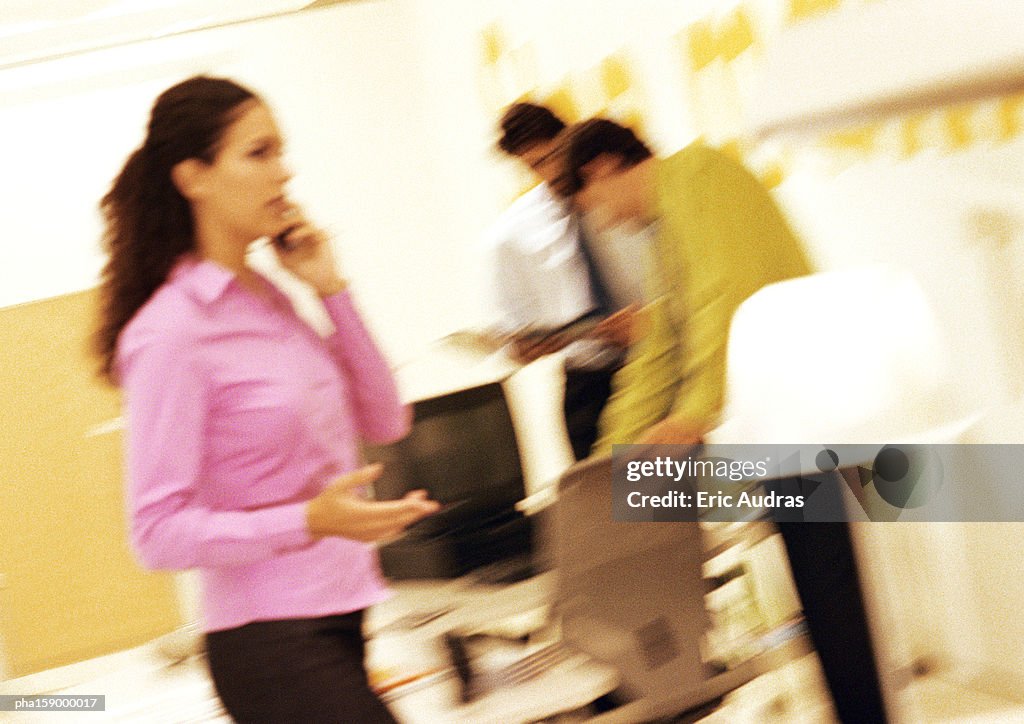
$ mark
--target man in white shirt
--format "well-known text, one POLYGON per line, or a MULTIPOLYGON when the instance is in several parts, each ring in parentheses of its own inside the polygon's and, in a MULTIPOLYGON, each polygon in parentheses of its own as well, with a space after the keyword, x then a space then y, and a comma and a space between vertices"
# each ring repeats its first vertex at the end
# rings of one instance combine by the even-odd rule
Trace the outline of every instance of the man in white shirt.
POLYGON ((497 220, 486 240, 486 255, 492 300, 498 316, 496 330, 510 338, 513 356, 525 363, 560 349, 564 350, 566 378, 564 408, 568 435, 576 459, 586 458, 596 438, 598 418, 611 391, 611 378, 622 362, 629 335, 630 302, 615 292, 631 285, 613 284, 608 280, 610 269, 601 267, 568 200, 556 192, 562 167, 557 138, 566 125, 546 107, 519 102, 509 107, 501 119, 498 147, 530 167, 542 182, 514 202, 497 220))

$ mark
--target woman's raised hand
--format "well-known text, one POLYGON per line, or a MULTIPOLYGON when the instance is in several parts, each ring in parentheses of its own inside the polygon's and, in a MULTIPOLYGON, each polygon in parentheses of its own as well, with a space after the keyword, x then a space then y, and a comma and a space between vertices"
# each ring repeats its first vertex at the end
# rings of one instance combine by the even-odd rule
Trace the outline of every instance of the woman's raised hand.
POLYGON ((321 229, 313 225, 304 215, 299 207, 292 205, 282 217, 283 230, 273 238, 273 246, 281 265, 301 280, 309 284, 321 296, 329 296, 343 290, 347 285, 339 270, 328 235, 321 229))

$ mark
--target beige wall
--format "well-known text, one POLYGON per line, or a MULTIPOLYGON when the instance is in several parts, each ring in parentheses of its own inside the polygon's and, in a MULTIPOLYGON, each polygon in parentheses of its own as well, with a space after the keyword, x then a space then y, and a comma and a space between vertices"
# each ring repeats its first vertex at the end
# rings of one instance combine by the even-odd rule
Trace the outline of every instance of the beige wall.
POLYGON ((121 435, 113 421, 120 415, 118 395, 93 377, 94 361, 86 355, 86 334, 92 326, 94 294, 79 293, 0 310, 0 382, 4 391, 0 404, 4 432, 0 447, 0 568, 6 585, 0 589, 0 633, 8 676, 19 676, 130 647, 173 629, 181 621, 171 575, 143 573, 133 560, 127 544, 121 477, 121 435))

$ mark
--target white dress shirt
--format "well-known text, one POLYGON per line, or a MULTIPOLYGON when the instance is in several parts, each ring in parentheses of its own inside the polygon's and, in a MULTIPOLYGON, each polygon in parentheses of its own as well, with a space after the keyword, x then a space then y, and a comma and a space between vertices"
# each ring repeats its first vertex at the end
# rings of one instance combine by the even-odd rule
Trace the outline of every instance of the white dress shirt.
MULTIPOLYGON (((556 328, 595 310, 599 304, 592 291, 587 263, 579 249, 579 228, 567 204, 556 196, 544 182, 517 199, 499 218, 485 240, 485 254, 495 330, 509 334, 523 333, 533 328, 556 328)), ((596 340, 584 340, 570 345, 565 349, 567 366, 576 369, 600 369, 616 363, 622 352, 596 340)))
POLYGON ((566 204, 555 195, 546 184, 542 183, 519 198, 500 216, 487 237, 485 251, 490 282, 489 286, 496 328, 512 334, 532 328, 556 328, 598 307, 591 291, 587 266, 579 250, 577 225, 566 204))

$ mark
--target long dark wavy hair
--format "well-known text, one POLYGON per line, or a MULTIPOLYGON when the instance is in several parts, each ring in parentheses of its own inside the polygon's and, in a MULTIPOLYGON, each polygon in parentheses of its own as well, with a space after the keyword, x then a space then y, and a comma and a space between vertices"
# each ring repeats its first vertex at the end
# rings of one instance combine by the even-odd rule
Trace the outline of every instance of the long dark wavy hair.
POLYGON ((253 92, 228 79, 196 76, 167 89, 157 99, 150 114, 145 141, 130 156, 100 204, 105 227, 103 242, 109 257, 102 272, 100 291, 100 318, 94 345, 101 361, 100 373, 112 383, 117 384, 114 362, 118 338, 124 327, 166 279, 177 260, 195 247, 193 220, 189 203, 179 192, 171 177, 172 168, 180 162, 192 158, 213 162, 224 132, 238 116, 240 106, 248 100, 259 100, 253 92))

